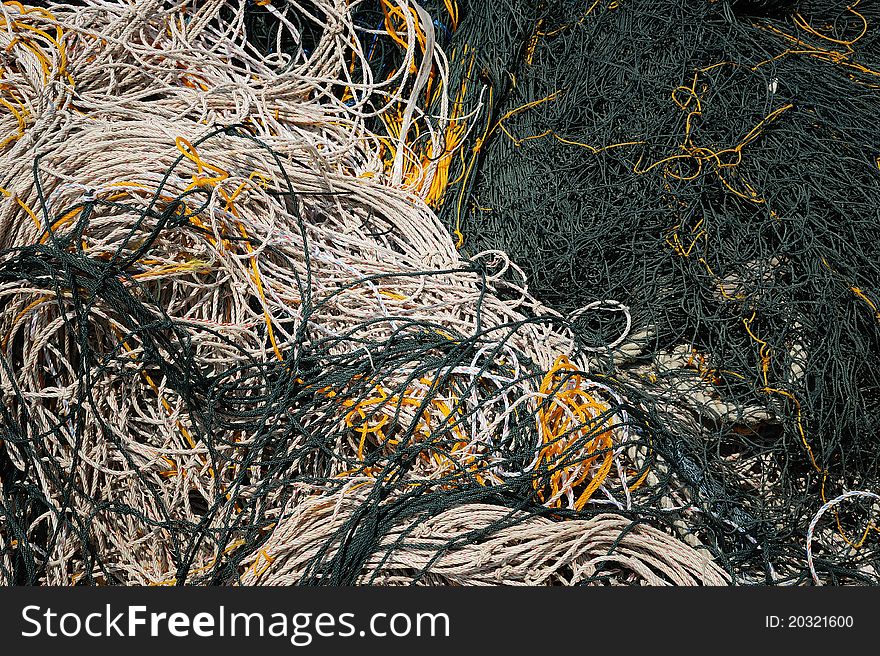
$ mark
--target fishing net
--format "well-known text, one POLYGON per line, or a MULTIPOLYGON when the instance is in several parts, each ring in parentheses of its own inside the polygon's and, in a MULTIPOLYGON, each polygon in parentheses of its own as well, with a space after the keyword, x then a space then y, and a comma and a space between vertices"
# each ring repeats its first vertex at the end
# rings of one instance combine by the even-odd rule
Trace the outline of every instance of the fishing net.
POLYGON ((870 8, 765 2, 344 2, 189 2, 85 0, 37 7, 3 3, 0 174, 0 388, 4 397, 0 449, 0 576, 6 584, 696 584, 876 582, 874 414, 878 312, 875 295, 880 137, 871 124, 878 100, 878 50, 870 8))
MULTIPOLYGON (((532 17, 531 28, 507 32, 506 58, 499 56, 497 35, 485 32, 482 3, 474 3, 473 21, 456 33, 484 75, 485 118, 472 138, 440 213, 468 252, 498 247, 522 265, 533 293, 574 320, 591 344, 608 344, 629 325, 607 298, 626 305, 632 314, 632 352, 606 351, 607 370, 633 381, 646 380, 648 393, 677 407, 668 438, 684 443, 688 460, 673 465, 685 479, 693 467, 696 498, 756 542, 750 555, 746 543, 721 547, 728 559, 764 569, 766 582, 785 580, 782 570, 799 559, 805 527, 822 503, 849 489, 876 489, 877 362, 877 232, 880 213, 880 135, 872 118, 880 108, 880 49, 876 29, 880 7, 861 3, 773 2, 630 2, 509 3, 497 11, 532 17)), ((875 561, 870 507, 865 504, 840 524, 827 565, 843 578, 867 573, 857 563, 875 561)))

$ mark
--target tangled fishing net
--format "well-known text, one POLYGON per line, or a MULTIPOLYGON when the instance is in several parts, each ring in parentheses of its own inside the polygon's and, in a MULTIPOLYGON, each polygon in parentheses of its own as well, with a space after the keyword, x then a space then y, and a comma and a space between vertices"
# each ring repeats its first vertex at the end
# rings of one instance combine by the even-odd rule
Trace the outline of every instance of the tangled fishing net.
POLYGON ((0 14, 0 298, 0 578, 6 585, 578 584, 697 585, 879 582, 877 504, 880 410, 880 234, 880 5, 729 0, 430 0, 83 0, 36 5, 4 2, 0 14))

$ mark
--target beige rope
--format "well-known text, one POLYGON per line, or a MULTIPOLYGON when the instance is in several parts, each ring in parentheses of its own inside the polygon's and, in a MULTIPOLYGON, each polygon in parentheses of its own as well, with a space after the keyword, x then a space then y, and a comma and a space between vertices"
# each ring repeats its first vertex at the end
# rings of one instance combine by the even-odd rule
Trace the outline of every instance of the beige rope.
MULTIPOLYGON (((376 552, 364 566, 360 580, 382 584, 420 582, 423 569, 433 575, 431 581, 454 585, 572 585, 595 576, 601 571, 614 580, 647 585, 725 585, 728 579, 723 571, 702 552, 645 523, 631 527, 629 521, 619 515, 601 514, 590 519, 556 522, 540 517, 530 517, 495 506, 474 504, 457 507, 417 522, 414 528, 404 522, 384 537, 376 552), (474 541, 469 536, 495 524, 503 526, 474 541)), ((244 585, 294 585, 305 573, 307 564, 329 540, 333 539, 347 518, 363 501, 368 490, 361 490, 331 497, 315 495, 291 508, 290 516, 278 523, 265 545, 245 562, 251 565, 241 580, 244 585)))

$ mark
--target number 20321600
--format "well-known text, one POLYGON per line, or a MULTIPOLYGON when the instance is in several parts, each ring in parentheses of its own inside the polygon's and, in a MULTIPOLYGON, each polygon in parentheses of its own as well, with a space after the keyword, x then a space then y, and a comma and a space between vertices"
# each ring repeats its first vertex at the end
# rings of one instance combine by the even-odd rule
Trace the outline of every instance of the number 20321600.
POLYGON ((767 615, 765 618, 765 628, 852 628, 854 624, 853 616, 815 615, 797 615, 785 616, 767 615))

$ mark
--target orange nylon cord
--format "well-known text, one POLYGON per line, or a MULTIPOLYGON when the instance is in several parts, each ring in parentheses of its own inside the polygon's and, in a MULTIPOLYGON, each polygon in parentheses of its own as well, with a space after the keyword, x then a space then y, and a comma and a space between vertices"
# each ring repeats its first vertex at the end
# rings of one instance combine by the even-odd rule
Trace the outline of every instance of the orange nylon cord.
MULTIPOLYGON (((187 187, 187 191, 198 186, 215 186, 221 196, 226 202, 226 209, 236 217, 239 216, 234 206, 234 201, 243 190, 247 183, 241 183, 232 194, 228 195, 218 184, 231 176, 228 172, 203 160, 193 145, 183 137, 176 137, 176 145, 179 151, 197 166, 197 174, 193 176, 193 182, 187 187), (207 177, 203 175, 204 169, 219 174, 214 177, 207 177)), ((255 259, 251 258, 250 262, 252 274, 258 293, 263 305, 263 312, 269 339, 275 355, 278 360, 283 362, 283 356, 276 341, 271 317, 268 311, 263 285, 255 259)), ((250 243, 250 239, 242 222, 236 222, 239 233, 245 241, 245 246, 249 254, 253 254, 253 248, 250 243)))
MULTIPOLYGON (((539 391, 545 397, 554 401, 550 407, 539 408, 536 418, 538 429, 544 443, 536 464, 536 470, 545 463, 549 474, 550 497, 556 497, 550 506, 561 507, 561 492, 571 492, 586 481, 601 456, 601 461, 588 484, 579 494, 573 505, 576 510, 582 510, 595 492, 607 480, 613 461, 613 440, 610 429, 605 422, 601 422, 596 418, 609 411, 610 407, 597 401, 591 394, 581 388, 583 380, 577 370, 565 356, 560 356, 542 380, 539 391), (571 445, 584 438, 588 441, 577 453, 571 453, 571 445)), ((542 502, 548 498, 536 475, 532 482, 542 502)))
POLYGON ((457 28, 459 20, 459 10, 458 5, 456 0, 444 0, 444 4, 446 9, 449 14, 451 20, 453 32, 457 28))
POLYGON ((37 229, 40 229, 40 222, 35 213, 26 203, 16 196, 15 199, 16 203, 23 209, 31 219, 37 229))
POLYGON ((855 9, 861 2, 861 0, 855 0, 855 2, 847 7, 846 11, 858 18, 862 24, 861 30, 857 36, 849 40, 836 39, 823 34, 812 27, 800 13, 796 13, 793 18, 794 23, 800 28, 814 36, 838 45, 851 46, 861 39, 867 33, 868 27, 868 23, 865 17, 855 9))
MULTIPOLYGON (((387 0, 382 0, 381 4, 383 13, 385 17, 385 28, 392 40, 405 50, 408 49, 408 43, 398 31, 394 23, 398 20, 398 26, 402 28, 406 28, 406 18, 399 6, 391 6, 387 0)), ((426 36, 420 26, 418 15, 412 7, 407 8, 411 15, 415 32, 416 40, 423 54, 425 52, 426 44, 426 36)), ((410 72, 415 73, 418 69, 413 61, 410 65, 410 72)))
POLYGON ((196 165, 197 169, 197 174, 193 175, 193 182, 187 187, 185 191, 189 191, 199 186, 208 185, 215 185, 231 176, 229 173, 223 169, 206 162, 201 158, 196 149, 188 140, 183 137, 177 137, 175 141, 177 149, 188 159, 196 165), (218 174, 214 177, 209 177, 202 175, 205 170, 218 174))
MULTIPOLYGON (((834 50, 825 49, 813 44, 807 44, 800 38, 792 35, 772 25, 757 25, 761 29, 773 33, 794 46, 787 49, 783 52, 776 56, 758 63, 751 70, 755 70, 759 67, 790 55, 802 55, 815 58, 855 70, 862 73, 873 76, 880 76, 880 72, 870 69, 850 58, 855 52, 852 46, 861 36, 854 40, 849 44, 843 43, 839 45, 844 45, 845 52, 834 50)), ((801 25, 796 22, 797 26, 809 34, 830 42, 834 40, 814 31, 804 21, 801 25)), ((863 18, 858 12, 852 12, 863 18)))
MULTIPOLYGON (((751 318, 742 320, 749 336, 760 345, 759 353, 761 360, 761 367, 764 386, 761 391, 770 394, 775 394, 783 397, 794 403, 796 411, 796 423, 800 439, 807 453, 813 469, 822 476, 820 495, 823 503, 827 503, 826 485, 829 471, 818 464, 811 446, 808 442, 804 426, 800 402, 794 394, 788 391, 772 387, 768 384, 768 374, 769 364, 772 352, 767 342, 756 336, 751 327, 756 315, 753 311, 751 318)), ((879 531, 880 530, 873 522, 869 522, 862 537, 857 540, 851 540, 842 526, 838 511, 833 510, 839 535, 853 548, 859 548, 864 542, 871 529, 879 531)))
POLYGON ((564 144, 577 146, 585 148, 592 152, 593 155, 598 154, 604 151, 626 146, 641 145, 645 144, 645 141, 633 141, 617 143, 599 147, 576 141, 566 139, 551 131, 552 136, 559 141, 564 144))
MULTIPOLYGON (((443 398, 433 397, 415 420, 413 439, 424 444, 427 448, 418 455, 423 462, 435 465, 437 475, 443 476, 463 471, 474 475, 479 484, 486 485, 486 480, 476 471, 480 464, 478 455, 464 454, 460 457, 452 457, 463 450, 470 444, 459 426, 461 411, 454 411, 443 398), (432 440, 438 429, 434 427, 435 419, 441 426, 448 426, 453 436, 453 441, 447 453, 441 453, 431 448, 432 440)), ((409 388, 401 395, 392 395, 379 385, 375 386, 374 395, 356 402, 350 399, 343 400, 343 406, 352 408, 346 415, 344 421, 347 427, 359 434, 358 445, 358 459, 363 460, 367 437, 373 435, 377 446, 400 447, 400 440, 385 435, 383 429, 392 418, 388 413, 393 413, 395 407, 421 408, 425 401, 424 390, 433 388, 434 382, 424 377, 418 381, 424 388, 420 390, 413 387, 409 388)), ((365 475, 374 476, 381 468, 366 468, 373 471, 365 475)), ((455 406, 458 399, 453 396, 450 400, 455 406)), ((359 469, 351 471, 363 472, 359 469)))
MULTIPOLYGON (((791 103, 778 108, 766 116, 747 133, 736 146, 727 149, 717 150, 694 145, 692 140, 693 120, 702 115, 702 106, 700 96, 696 89, 700 71, 696 71, 690 86, 681 86, 674 88, 671 95, 673 103, 683 111, 687 111, 685 123, 685 133, 682 143, 678 146, 682 153, 670 155, 640 169, 641 157, 633 168, 635 174, 644 174, 663 165, 663 176, 682 181, 692 181, 700 176, 705 164, 709 164, 719 180, 728 191, 745 200, 758 204, 766 202, 747 181, 740 179, 741 188, 736 188, 722 172, 726 169, 732 169, 742 162, 742 150, 758 138, 766 127, 787 111, 794 107, 791 103), (681 161, 691 161, 695 168, 688 174, 673 168, 670 164, 681 161), (726 160, 731 154, 733 159, 726 160)), ((724 64, 720 63, 703 70, 724 64)))
MULTIPOLYGON (((266 299, 259 270, 257 266, 255 258, 251 258, 250 263, 254 281, 263 306, 263 312, 269 338, 275 355, 278 360, 283 362, 284 358, 276 342, 271 316, 267 308, 266 299)), ((244 239, 248 253, 252 254, 253 250, 246 231, 242 224, 238 221, 237 226, 240 234, 244 239)))
POLYGON ((17 140, 24 136, 26 125, 26 117, 28 113, 23 104, 16 98, 12 96, 13 100, 19 105, 20 111, 3 98, 0 98, 0 104, 11 112, 16 119, 18 132, 0 141, 0 149, 17 140))
POLYGON ((850 290, 861 300, 870 307, 870 309, 874 312, 876 320, 880 321, 880 312, 875 304, 860 288, 856 287, 851 287, 850 290))

